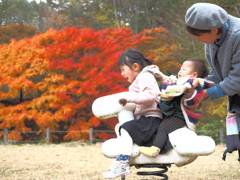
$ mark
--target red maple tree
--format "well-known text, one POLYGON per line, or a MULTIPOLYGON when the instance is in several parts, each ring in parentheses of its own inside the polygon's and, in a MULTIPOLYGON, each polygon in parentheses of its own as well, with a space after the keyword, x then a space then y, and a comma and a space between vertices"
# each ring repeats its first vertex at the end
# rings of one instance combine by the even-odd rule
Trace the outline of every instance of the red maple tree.
MULTIPOLYGON (((96 31, 89 29, 78 29, 74 27, 70 28, 66 27, 63 31, 58 31, 51 29, 44 33, 40 34, 28 39, 27 38, 17 41, 13 41, 8 45, 0 45, 0 129, 8 128, 13 132, 9 134, 9 139, 21 140, 24 136, 15 132, 19 131, 23 132, 36 130, 40 132, 48 128, 52 131, 66 131, 64 135, 60 136, 56 134, 51 138, 60 140, 83 139, 87 139, 89 135, 85 132, 79 133, 75 132, 85 130, 92 126, 102 126, 106 128, 113 128, 117 120, 101 120, 93 116, 91 106, 94 100, 98 97, 119 92, 126 91, 129 84, 122 77, 117 66, 117 61, 120 55, 125 49, 132 48, 139 49, 147 53, 152 47, 148 44, 153 42, 153 37, 144 32, 134 35, 132 31, 128 28, 109 28, 104 30, 96 31)), ((110 136, 106 133, 96 133, 99 138, 105 139, 110 136)))

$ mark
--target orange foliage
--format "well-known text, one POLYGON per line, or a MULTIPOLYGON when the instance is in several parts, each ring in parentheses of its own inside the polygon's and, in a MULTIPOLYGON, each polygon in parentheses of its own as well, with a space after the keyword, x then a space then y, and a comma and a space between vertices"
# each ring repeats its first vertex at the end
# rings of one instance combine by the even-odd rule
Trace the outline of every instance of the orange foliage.
POLYGON ((153 59, 156 65, 158 65, 161 71, 168 75, 176 73, 179 69, 181 65, 176 58, 176 54, 174 54, 178 51, 178 47, 174 41, 174 37, 172 37, 169 33, 167 29, 162 27, 163 28, 156 28, 149 30, 147 29, 143 31, 143 34, 149 37, 149 43, 148 47, 149 51, 148 52, 149 58, 153 59))
MULTIPOLYGON (((98 97, 127 90, 128 84, 125 79, 121 77, 117 62, 120 55, 125 49, 132 48, 142 49, 143 53, 147 53, 155 44, 158 38, 162 38, 161 33, 168 34, 158 29, 145 31, 135 36, 129 28, 109 28, 104 30, 96 31, 89 29, 78 29, 73 27, 58 31, 51 29, 44 33, 33 37, 30 39, 23 39, 19 41, 13 41, 8 45, 4 45, 0 46, 0 103, 2 104, 0 108, 0 129, 6 128, 17 131, 21 131, 32 130, 26 124, 26 120, 34 120, 39 128, 39 130, 44 130, 49 127, 52 130, 79 131, 88 129, 92 126, 99 126, 101 121, 107 122, 109 127, 113 128, 116 121, 111 121, 101 120, 94 117, 91 111, 91 106, 94 100, 98 97), (158 36, 154 36, 157 32, 158 36)), ((65 135, 64 139, 85 138, 89 138, 83 133, 78 133, 70 132, 65 135)), ((169 52, 174 46, 169 47, 161 43, 161 47, 157 50, 164 52, 169 52)), ((98 137, 106 138, 107 134, 99 134, 98 137)), ((161 56, 162 60, 168 56, 161 56)), ((157 56, 153 54, 156 60, 157 56)))

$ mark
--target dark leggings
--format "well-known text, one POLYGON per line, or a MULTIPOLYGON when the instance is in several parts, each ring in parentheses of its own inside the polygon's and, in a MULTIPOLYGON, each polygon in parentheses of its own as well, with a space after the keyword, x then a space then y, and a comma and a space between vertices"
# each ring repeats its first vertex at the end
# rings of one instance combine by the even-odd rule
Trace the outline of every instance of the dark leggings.
POLYGON ((157 131, 153 144, 153 146, 155 146, 161 149, 162 149, 166 141, 167 137, 169 133, 173 132, 173 131, 183 127, 186 126, 185 120, 181 118, 172 116, 168 117, 165 117, 160 124, 157 131))

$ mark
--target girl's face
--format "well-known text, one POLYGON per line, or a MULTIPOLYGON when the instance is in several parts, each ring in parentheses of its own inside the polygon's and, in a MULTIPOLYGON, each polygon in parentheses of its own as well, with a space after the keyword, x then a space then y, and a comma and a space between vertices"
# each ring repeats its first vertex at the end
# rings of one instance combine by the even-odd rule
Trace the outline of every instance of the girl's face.
POLYGON ((124 78, 126 78, 128 82, 132 83, 136 78, 139 73, 140 72, 138 68, 138 64, 135 63, 134 65, 133 63, 132 70, 129 66, 125 65, 120 66, 121 74, 124 78))
POLYGON ((197 41, 205 43, 210 44, 214 43, 216 40, 221 38, 221 35, 217 34, 218 33, 218 29, 214 29, 210 32, 212 33, 204 33, 199 36, 195 36, 197 41))
POLYGON ((193 64, 191 61, 185 61, 182 65, 178 73, 178 77, 181 78, 187 76, 192 75, 196 77, 197 77, 197 73, 194 71, 193 64))

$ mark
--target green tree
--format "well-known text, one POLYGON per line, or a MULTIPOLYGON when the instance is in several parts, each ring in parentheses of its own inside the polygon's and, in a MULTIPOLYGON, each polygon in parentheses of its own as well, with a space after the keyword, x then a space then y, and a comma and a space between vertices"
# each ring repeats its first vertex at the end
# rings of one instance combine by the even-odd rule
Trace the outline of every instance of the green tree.
POLYGON ((0 24, 2 25, 6 25, 17 24, 21 22, 25 24, 31 24, 31 22, 34 17, 37 17, 34 15, 36 15, 32 7, 31 3, 30 3, 26 0, 4 0, 0 1, 0 24))

